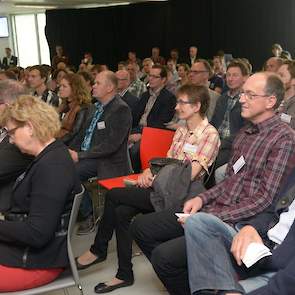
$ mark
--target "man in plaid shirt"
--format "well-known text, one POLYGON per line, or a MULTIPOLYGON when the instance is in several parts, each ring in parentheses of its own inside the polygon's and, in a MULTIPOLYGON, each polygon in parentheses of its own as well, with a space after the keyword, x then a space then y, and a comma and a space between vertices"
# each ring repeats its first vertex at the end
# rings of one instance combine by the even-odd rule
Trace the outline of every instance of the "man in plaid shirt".
MULTIPOLYGON (((266 209, 272 202, 279 189, 281 183, 292 167, 291 159, 295 146, 295 133, 288 125, 282 122, 279 117, 275 115, 275 110, 280 104, 284 96, 284 89, 282 81, 276 75, 264 72, 255 74, 249 78, 244 85, 240 96, 241 110, 242 117, 250 122, 239 132, 234 142, 231 159, 228 166, 225 180, 211 189, 186 202, 183 209, 184 213, 192 215, 189 219, 197 219, 199 215, 215 216, 221 222, 225 222, 229 227, 242 220, 249 218, 266 209), (209 214, 195 214, 198 210, 209 214)), ((151 262, 157 274, 171 295, 191 294, 188 279, 186 249, 184 235, 184 230, 180 223, 184 223, 186 219, 179 219, 170 211, 152 213, 136 218, 131 227, 131 231, 137 243, 151 262)), ((205 266, 214 268, 214 261, 211 265, 205 266)), ((203 254, 206 255, 206 247, 203 254)))

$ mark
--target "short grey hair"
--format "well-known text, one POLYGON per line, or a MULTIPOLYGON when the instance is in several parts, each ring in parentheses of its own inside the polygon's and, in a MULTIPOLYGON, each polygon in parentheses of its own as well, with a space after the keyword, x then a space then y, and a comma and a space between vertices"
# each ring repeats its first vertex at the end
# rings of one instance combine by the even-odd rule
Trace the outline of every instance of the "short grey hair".
POLYGON ((264 72, 264 73, 266 76, 266 82, 264 90, 267 96, 268 95, 274 95, 276 98, 276 103, 274 107, 274 109, 277 109, 280 105, 284 98, 285 92, 284 85, 278 75, 264 72))
POLYGON ((17 99, 20 95, 24 95, 29 93, 29 89, 17 81, 11 80, 7 79, 9 80, 4 80, 0 81, 0 99, 6 102, 11 102, 17 99))

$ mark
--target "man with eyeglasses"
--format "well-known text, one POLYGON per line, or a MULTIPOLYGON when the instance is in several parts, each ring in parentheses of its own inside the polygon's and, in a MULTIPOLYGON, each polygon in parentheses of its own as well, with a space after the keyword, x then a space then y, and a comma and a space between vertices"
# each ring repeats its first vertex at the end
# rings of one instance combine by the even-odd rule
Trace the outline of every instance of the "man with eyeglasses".
POLYGON ((130 84, 130 76, 128 71, 126 70, 120 70, 115 73, 118 80, 118 85, 117 90, 118 88, 118 93, 120 96, 127 104, 130 108, 132 112, 133 112, 139 100, 139 98, 133 95, 129 92, 128 88, 130 84))
MULTIPOLYGON (((24 172, 24 171, 32 159, 30 156, 22 154, 17 147, 9 143, 9 134, 6 129, 2 128, 0 123, 0 189, 0 212, 3 213, 10 208, 10 198, 14 182, 19 175, 24 172)), ((18 82, 10 80, 0 81, 0 114, 5 111, 6 107, 12 102, 20 95, 28 93, 24 86, 18 82)))
MULTIPOLYGON (((192 64, 189 75, 189 80, 193 85, 200 86, 204 86, 209 87, 208 81, 210 77, 211 77, 213 73, 212 69, 210 65, 206 60, 202 59, 198 59, 192 64)), ((210 102, 208 110, 206 114, 209 122, 210 122, 214 113, 217 101, 220 95, 216 92, 208 88, 209 93, 210 97, 210 102)))
POLYGON ((236 135, 244 124, 244 120, 241 115, 241 105, 239 101, 239 95, 243 85, 249 76, 249 68, 240 60, 233 60, 228 65, 226 73, 226 83, 228 87, 228 91, 220 96, 216 105, 215 111, 211 121, 212 125, 218 130, 221 141, 221 146, 215 165, 216 172, 215 173, 215 181, 220 182, 224 177, 226 168, 226 164, 229 160, 233 141, 236 135))
POLYGON ((235 225, 239 222, 250 219, 268 208, 272 203, 286 177, 295 166, 294 162, 295 132, 274 113, 276 109, 283 99, 284 93, 283 83, 278 76, 264 72, 255 74, 249 78, 244 85, 240 96, 241 110, 242 117, 250 122, 236 136, 226 174, 226 179, 209 190, 202 193, 185 203, 182 211, 190 217, 177 219, 172 211, 153 213, 136 218, 130 229, 135 240, 145 254, 150 260, 157 274, 171 295, 203 294, 198 292, 209 288, 212 295, 216 290, 228 290, 227 295, 231 294, 230 290, 239 291, 236 285, 225 279, 226 287, 220 283, 228 272, 228 265, 223 261, 219 260, 220 253, 218 243, 224 241, 235 232, 235 225), (184 232, 191 238, 185 242, 184 232))
POLYGON ((133 127, 129 139, 129 143, 133 145, 130 149, 130 154, 133 168, 136 173, 140 173, 140 162, 139 149, 142 131, 144 127, 152 127, 165 129, 165 123, 168 123, 172 119, 175 112, 176 100, 175 96, 164 87, 167 81, 167 71, 165 67, 161 65, 154 65, 150 71, 149 78, 149 90, 144 93, 141 98, 139 103, 137 105, 133 114, 133 127))

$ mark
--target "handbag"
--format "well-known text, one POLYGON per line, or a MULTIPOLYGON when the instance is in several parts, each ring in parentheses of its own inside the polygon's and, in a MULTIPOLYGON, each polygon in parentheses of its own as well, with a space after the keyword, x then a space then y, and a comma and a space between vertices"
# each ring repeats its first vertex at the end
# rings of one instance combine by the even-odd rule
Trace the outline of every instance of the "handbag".
POLYGON ((180 164, 180 165, 184 162, 182 161, 177 159, 171 158, 155 157, 157 158, 152 158, 149 162, 151 172, 153 176, 158 174, 161 169, 166 166, 172 164, 180 164))

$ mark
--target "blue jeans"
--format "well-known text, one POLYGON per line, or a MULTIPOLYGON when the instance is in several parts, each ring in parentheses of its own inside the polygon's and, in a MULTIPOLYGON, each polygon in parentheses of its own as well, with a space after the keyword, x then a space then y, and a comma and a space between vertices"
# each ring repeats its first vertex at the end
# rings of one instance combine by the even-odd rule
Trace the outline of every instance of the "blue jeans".
POLYGON ((187 253, 188 263, 189 279, 191 294, 203 290, 230 290, 242 293, 245 292, 237 280, 237 275, 233 265, 230 250, 232 240, 236 233, 236 230, 213 215, 202 212, 195 214, 187 219, 184 227, 185 233, 187 253))
POLYGON ((268 272, 261 275, 254 277, 249 278, 244 280, 240 280, 239 282, 242 286, 246 293, 247 294, 250 292, 255 290, 266 285, 267 285, 268 282, 270 278, 276 274, 276 272, 268 272))

